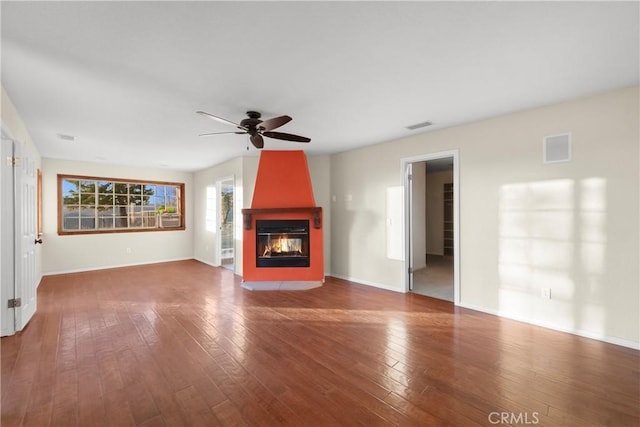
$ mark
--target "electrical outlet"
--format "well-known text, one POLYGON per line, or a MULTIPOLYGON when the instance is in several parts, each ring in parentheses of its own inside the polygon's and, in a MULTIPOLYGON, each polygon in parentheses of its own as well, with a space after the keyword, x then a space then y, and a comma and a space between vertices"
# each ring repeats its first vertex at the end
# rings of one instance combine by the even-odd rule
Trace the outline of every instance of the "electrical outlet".
POLYGON ((551 299, 551 288, 542 288, 541 291, 541 297, 545 299, 551 299))

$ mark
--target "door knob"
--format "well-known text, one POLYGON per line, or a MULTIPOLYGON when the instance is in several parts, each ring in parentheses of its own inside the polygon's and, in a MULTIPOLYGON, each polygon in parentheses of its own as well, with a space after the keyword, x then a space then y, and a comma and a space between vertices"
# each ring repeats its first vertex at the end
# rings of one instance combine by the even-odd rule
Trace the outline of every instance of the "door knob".
POLYGON ((41 239, 37 239, 33 242, 36 244, 42 244, 43 242, 44 241, 40 238, 41 239))

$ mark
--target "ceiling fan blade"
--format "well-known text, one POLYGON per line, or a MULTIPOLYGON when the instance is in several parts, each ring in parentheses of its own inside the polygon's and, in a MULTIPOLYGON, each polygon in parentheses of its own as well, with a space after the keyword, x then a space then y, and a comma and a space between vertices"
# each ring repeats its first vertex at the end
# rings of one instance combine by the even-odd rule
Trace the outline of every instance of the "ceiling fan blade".
POLYGON ((302 142, 306 143, 311 141, 311 139, 306 137, 285 133, 279 132, 274 132, 266 131, 261 134, 263 135, 272 138, 291 141, 298 142, 302 142))
POLYGON ((291 121, 293 119, 287 115, 277 117, 266 120, 259 124, 259 127, 264 130, 269 131, 277 128, 291 121))
POLYGON ((200 134, 198 135, 202 137, 205 136, 209 136, 223 134, 245 134, 248 132, 242 131, 243 132, 239 131, 235 132, 220 132, 206 133, 200 134))
POLYGON ((209 113, 207 113, 203 111, 197 111, 196 113, 212 119, 216 121, 236 127, 240 129, 247 129, 239 124, 233 122, 213 115, 209 113))
POLYGON ((250 139, 252 143, 256 148, 261 149, 264 147, 264 141, 261 135, 259 134, 255 134, 250 137, 250 139))

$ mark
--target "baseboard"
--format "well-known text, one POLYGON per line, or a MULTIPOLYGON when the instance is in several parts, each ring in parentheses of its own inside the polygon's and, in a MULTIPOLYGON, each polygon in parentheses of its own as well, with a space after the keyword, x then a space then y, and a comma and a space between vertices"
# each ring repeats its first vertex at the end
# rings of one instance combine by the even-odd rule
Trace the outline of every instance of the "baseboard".
POLYGON ((615 337, 610 337, 605 335, 597 334, 585 330, 566 328, 545 322, 533 321, 533 320, 504 313, 498 310, 494 310, 467 304, 460 304, 457 306, 469 309, 493 315, 500 317, 518 321, 529 324, 542 327, 553 330, 600 341, 633 349, 640 350, 640 342, 636 342, 615 337))
POLYGON ((192 259, 194 259, 197 261, 210 266, 215 267, 221 267, 220 263, 219 265, 218 263, 217 265, 209 261, 206 261, 197 257, 196 257, 192 259))
POLYGON ((382 289, 401 293, 405 293, 405 291, 401 289, 397 288, 390 287, 386 285, 380 283, 368 281, 348 276, 345 276, 337 274, 330 274, 330 273, 325 276, 329 277, 333 277, 344 280, 356 283, 374 287, 382 289))
POLYGON ((135 266, 155 264, 170 262, 190 260, 194 259, 192 256, 187 258, 181 258, 151 261, 135 263, 115 265, 102 266, 77 269, 55 271, 53 272, 46 272, 41 275, 44 276, 57 275, 64 274, 77 273, 84 272, 102 270, 117 268, 130 267, 135 266))

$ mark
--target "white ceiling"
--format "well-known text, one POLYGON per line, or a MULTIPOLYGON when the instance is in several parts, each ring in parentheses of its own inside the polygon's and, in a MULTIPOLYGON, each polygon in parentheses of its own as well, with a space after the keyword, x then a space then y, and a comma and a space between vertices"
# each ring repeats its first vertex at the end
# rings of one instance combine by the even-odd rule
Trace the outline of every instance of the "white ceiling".
MULTIPOLYGON (((502 114, 639 83, 639 2, 120 2, 1 2, 2 84, 21 115, 43 157, 184 170, 198 170, 247 153, 247 135, 221 135, 202 139, 200 133, 235 130, 194 113, 200 109, 238 123, 249 109, 261 111, 264 119, 288 113, 294 120, 277 131, 309 136, 312 143, 301 144, 265 138, 265 149, 306 149, 308 153, 333 153, 502 114), (429 128, 411 131, 406 126, 426 121, 435 123, 429 128), (61 140, 56 134, 74 135, 76 142, 61 140)), ((252 146, 248 154, 258 154, 252 146)))

